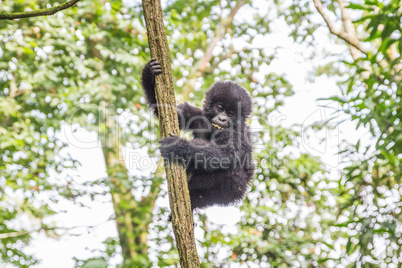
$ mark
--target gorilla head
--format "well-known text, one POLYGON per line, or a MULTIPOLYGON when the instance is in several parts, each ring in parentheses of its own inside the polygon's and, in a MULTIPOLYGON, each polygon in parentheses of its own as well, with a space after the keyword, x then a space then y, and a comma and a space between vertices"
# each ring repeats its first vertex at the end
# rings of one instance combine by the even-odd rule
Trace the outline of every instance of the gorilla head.
POLYGON ((205 97, 205 102, 203 106, 204 113, 211 123, 214 128, 218 129, 222 129, 230 127, 236 128, 244 124, 246 118, 250 116, 251 112, 251 100, 249 95, 246 90, 234 82, 228 81, 215 83, 212 88, 207 91, 205 97))

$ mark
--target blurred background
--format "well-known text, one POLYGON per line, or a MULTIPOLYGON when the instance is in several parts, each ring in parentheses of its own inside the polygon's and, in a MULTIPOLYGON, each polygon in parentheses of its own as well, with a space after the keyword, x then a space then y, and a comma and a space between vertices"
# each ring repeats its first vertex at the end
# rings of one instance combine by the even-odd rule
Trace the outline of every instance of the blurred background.
MULTIPOLYGON (((402 259, 401 167, 402 151, 401 99, 402 95, 402 5, 400 0, 352 1, 302 0, 176 1, 162 0, 177 101, 201 105, 205 91, 216 81, 231 80, 246 88, 253 98, 253 117, 249 120, 254 144, 255 178, 243 203, 227 208, 214 207, 195 213, 197 248, 203 267, 401 267, 402 259)), ((158 149, 159 132, 157 120, 148 111, 140 84, 141 69, 150 58, 141 3, 135 0, 96 1, 80 0, 76 5, 52 16, 0 21, 0 267, 178 267, 178 256, 170 222, 166 183, 158 149)), ((0 0, 0 11, 18 12, 52 7, 65 1, 19 0, 0 0)))

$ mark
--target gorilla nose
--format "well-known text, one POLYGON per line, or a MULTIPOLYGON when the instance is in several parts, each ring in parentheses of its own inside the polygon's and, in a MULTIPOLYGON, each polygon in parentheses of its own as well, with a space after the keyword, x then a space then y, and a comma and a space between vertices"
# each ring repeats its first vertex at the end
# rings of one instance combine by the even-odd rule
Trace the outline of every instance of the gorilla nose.
POLYGON ((225 123, 227 122, 227 118, 222 116, 219 116, 218 118, 220 122, 225 123))

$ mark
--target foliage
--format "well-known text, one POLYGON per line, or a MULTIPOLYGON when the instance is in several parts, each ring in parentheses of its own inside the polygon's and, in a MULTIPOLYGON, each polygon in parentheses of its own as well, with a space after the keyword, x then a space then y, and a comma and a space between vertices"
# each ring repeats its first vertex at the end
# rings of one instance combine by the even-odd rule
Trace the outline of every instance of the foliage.
MULTIPOLYGON (((2 59, 0 63, 1 74, 0 89, 2 126, 0 127, 2 156, 1 161, 1 207, 4 214, 2 233, 10 233, 17 231, 10 227, 22 221, 22 215, 28 215, 34 225, 26 227, 27 234, 15 237, 10 241, 29 242, 30 232, 47 231, 46 218, 55 213, 53 204, 63 197, 74 201, 87 193, 81 189, 79 193, 75 188, 79 185, 73 175, 66 171, 77 166, 76 161, 63 153, 63 132, 65 127, 76 123, 90 131, 98 131, 100 138, 107 137, 107 129, 104 111, 111 110, 115 116, 131 110, 137 113, 141 109, 138 77, 130 74, 140 72, 141 66, 145 61, 147 44, 144 38, 131 38, 131 35, 139 35, 138 30, 133 28, 132 21, 121 16, 120 12, 129 11, 116 3, 111 8, 101 2, 81 1, 78 6, 53 16, 11 22, 0 22, 1 35, 0 50, 2 59), (54 196, 49 200, 45 196, 54 196)), ((131 125, 142 116, 126 122, 124 138, 139 146, 131 136, 131 125)), ((8 259, 8 250, 15 250, 16 245, 2 238, 1 243, 5 248, 2 257, 8 259)), ((8 10, 18 10, 19 2, 9 1, 1 4, 8 10)), ((146 138, 142 137, 143 129, 136 127, 136 133, 142 138, 138 142, 147 143, 146 138)), ((102 180, 97 185, 109 188, 111 180, 102 180)), ((120 182, 130 187, 131 182, 127 179, 120 182)), ((108 151, 111 147, 110 142, 103 150, 108 151)), ((19 251, 14 254, 21 257, 25 255, 19 251)), ((91 196, 96 196, 96 192, 89 189, 91 196)), ((37 1, 40 6, 47 1, 37 1)), ((129 205, 122 203, 123 207, 129 205)))
MULTIPOLYGON (((3 123, 2 134, 2 188, 15 197, 24 185, 25 200, 32 203, 49 202, 36 196, 35 191, 55 193, 54 202, 63 197, 76 202, 80 196, 89 195, 96 199, 97 192, 89 186, 94 185, 103 187, 102 195, 110 187, 113 193, 123 196, 127 189, 140 192, 143 198, 120 198, 116 206, 116 214, 129 212, 132 221, 129 225, 117 224, 123 234, 140 238, 152 219, 149 215, 152 211, 156 196, 152 191, 158 193, 161 180, 158 176, 146 178, 128 176, 125 168, 107 161, 128 142, 132 148, 140 148, 154 141, 155 137, 146 133, 156 131, 147 124, 150 118, 141 102, 139 74, 148 56, 148 47, 140 6, 136 4, 128 6, 119 1, 111 3, 104 1, 80 1, 76 6, 52 16, 9 22, 0 22, 1 32, 1 116, 7 118, 3 123), (76 161, 64 155, 62 149, 65 145, 60 138, 64 127, 69 125, 97 132, 102 143, 108 177, 81 186, 68 170, 77 165, 76 161), (124 133, 116 146, 112 141, 116 125, 109 120, 115 116, 122 118, 119 133, 124 133), (132 235, 127 228, 131 224, 136 231, 132 235), (152 194, 147 200, 146 191, 150 186, 152 194), (139 219, 145 217, 149 220, 144 222, 139 219), (26 152, 26 157, 16 157, 26 152)), ((233 7, 233 2, 218 7, 216 2, 212 1, 206 5, 192 8, 179 2, 173 2, 166 9, 167 28, 172 46, 170 52, 173 59, 173 72, 175 77, 184 77, 176 82, 179 94, 185 82, 185 77, 196 60, 195 53, 205 51, 221 20, 220 16, 233 7), (191 39, 189 32, 197 33, 191 39), (203 30, 209 24, 211 29, 203 30)), ((195 102, 200 102, 204 92, 215 80, 214 69, 220 70, 221 79, 237 77, 236 81, 245 85, 262 63, 270 61, 274 56, 263 49, 236 50, 226 42, 245 35, 248 23, 244 21, 229 26, 234 36, 223 36, 224 42, 219 44, 227 52, 221 56, 216 55, 210 67, 206 69, 202 89, 197 85, 193 98, 195 102), (242 67, 231 70, 216 68, 220 64, 233 58, 233 64, 242 67)), ((49 229, 42 223, 57 211, 55 206, 35 207, 35 215, 40 222, 38 227, 27 225, 26 236, 16 236, 13 241, 29 243, 30 233, 49 229)), ((14 206, 9 205, 9 198, 3 193, 1 206, 10 216, 10 221, 4 221, 3 233, 14 232, 10 227, 21 221, 14 209, 19 208, 19 214, 26 215, 30 206, 19 203, 14 206)), ((283 78, 272 73, 263 83, 277 84, 266 97, 272 99, 279 97, 283 78)), ((3 1, 2 5, 7 12, 21 11, 24 6, 21 1, 3 1)), ((120 237, 121 246, 128 246, 141 253, 146 248, 143 244, 129 244, 129 237, 120 237)), ((148 257, 142 253, 130 260, 144 267, 149 265, 148 257)), ((29 6, 36 9, 45 7, 46 1, 32 1, 29 6)), ((258 26, 262 33, 267 31, 264 17, 260 17, 258 26)), ((17 247, 3 239, 5 247, 17 247)), ((157 145, 149 146, 149 154, 153 153, 157 145)), ((6 250, 2 258, 8 262, 6 250)), ((248 37, 251 42, 255 34, 248 37)), ((18 251, 21 257, 24 252, 18 251)))
MULTIPOLYGON (((351 266, 366 265, 395 265, 401 261, 401 197, 401 159, 402 139, 400 119, 402 115, 400 103, 402 94, 401 73, 401 22, 402 16, 400 0, 389 1, 353 1, 346 7, 342 7, 339 0, 337 5, 325 4, 327 13, 341 14, 343 31, 356 38, 358 47, 351 46, 330 65, 338 69, 321 69, 321 73, 339 76, 341 94, 329 99, 340 103, 342 111, 349 115, 356 124, 356 128, 365 127, 371 134, 372 141, 368 142, 362 139, 355 144, 350 144, 341 152, 345 158, 354 160, 344 164, 343 174, 339 177, 338 188, 331 190, 336 197, 339 208, 337 229, 347 232, 347 242, 342 249, 341 259, 352 259, 351 266), (348 14, 354 17, 352 28, 358 30, 357 34, 352 31, 347 32, 347 24, 348 14)), ((304 22, 313 21, 314 7, 304 1, 294 1, 291 11, 282 11, 288 20, 299 31, 295 36, 296 40, 302 40, 315 35, 308 30, 313 29, 304 22), (301 8, 294 7, 301 4, 301 8)))
POLYGON ((343 87, 343 97, 339 101, 358 126, 362 125, 368 128, 374 139, 374 145, 363 147, 359 143, 349 148, 348 154, 360 155, 360 159, 346 168, 343 179, 346 184, 341 191, 346 201, 342 206, 343 210, 347 209, 350 213, 347 222, 347 227, 358 232, 349 238, 346 248, 346 254, 351 255, 358 250, 360 262, 377 264, 384 263, 390 265, 400 263, 402 235, 400 231, 402 225, 400 191, 401 176, 402 128, 400 121, 402 117, 401 100, 402 93, 401 72, 402 68, 401 63, 402 44, 400 37, 402 33, 401 25, 402 13, 400 9, 401 1, 379 2, 375 3, 367 1, 364 5, 350 5, 350 7, 364 12, 362 17, 355 21, 356 27, 362 25, 366 30, 365 42, 371 42, 375 45, 366 57, 357 60, 349 65, 353 71, 343 87), (377 253, 376 243, 385 243, 385 249, 381 253, 377 253), (367 71, 363 66, 371 66, 367 71), (368 71, 369 75, 361 75, 368 71))
MULTIPOLYGON (((264 72, 276 56, 276 50, 253 45, 256 39, 269 36, 273 20, 286 20, 296 43, 315 47, 317 30, 326 27, 311 0, 275 1, 275 5, 262 1, 167 1, 164 7, 177 99, 200 104, 205 90, 216 81, 230 79, 240 84, 250 91, 255 102, 253 122, 262 130, 253 134, 255 146, 256 178, 241 208, 241 220, 236 234, 229 234, 208 221, 202 212, 199 216, 204 237, 200 239, 203 267, 232 265, 324 267, 343 266, 395 266, 401 262, 401 150, 402 146, 401 111, 401 2, 396 0, 382 1, 354 1, 342 8, 343 0, 322 2, 325 11, 339 28, 346 29, 341 11, 347 11, 352 15, 358 49, 336 36, 331 39, 343 49, 339 55, 330 50, 324 53, 330 64, 318 67, 312 77, 326 74, 338 77, 340 94, 330 99, 340 103, 343 111, 360 127, 368 128, 372 139, 346 145, 342 153, 349 160, 342 164, 342 174, 334 178, 329 176, 327 167, 311 156, 298 152, 298 134, 295 128, 284 128, 269 120, 269 114, 282 105, 286 96, 293 95, 291 84, 280 74, 264 72), (240 10, 250 15, 245 18, 235 14, 232 21, 228 15, 238 3, 244 3, 240 10), (261 4, 268 4, 270 12, 261 12, 261 4), (211 58, 206 57, 208 49, 212 49, 211 58)), ((76 265, 83 267, 109 266, 116 255, 123 255, 125 266, 149 267, 156 265, 161 267, 177 265, 177 252, 167 218, 169 212, 163 207, 155 206, 156 198, 166 196, 160 169, 150 176, 136 176, 126 169, 130 162, 118 161, 121 148, 147 148, 147 156, 154 156, 157 148, 155 125, 145 107, 139 81, 141 68, 149 58, 149 53, 141 7, 137 1, 81 1, 76 6, 52 16, 10 21, 0 21, 0 236, 0 254, 3 262, 19 267, 31 267, 39 261, 26 253, 23 246, 30 243, 32 233, 41 232, 53 237, 60 235, 57 225, 51 224, 51 217, 60 213, 57 204, 61 199, 79 203, 81 196, 111 195, 119 237, 105 241, 105 248, 86 260, 76 260, 76 265), (62 138, 65 127, 95 131, 101 143, 108 176, 83 185, 72 170, 80 163, 65 153, 66 141, 62 138), (94 186, 102 187, 100 193, 94 186)), ((49 1, 2 1, 1 6, 6 12, 18 12, 27 7, 34 9, 45 8, 49 1)))

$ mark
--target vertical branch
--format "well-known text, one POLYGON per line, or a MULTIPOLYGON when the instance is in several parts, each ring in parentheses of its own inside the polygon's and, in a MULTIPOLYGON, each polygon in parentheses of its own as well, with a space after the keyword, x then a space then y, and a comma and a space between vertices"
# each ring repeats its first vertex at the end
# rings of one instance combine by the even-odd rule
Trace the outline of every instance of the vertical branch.
MULTIPOLYGON (((175 97, 167 39, 165 28, 163 21, 163 15, 160 0, 142 0, 142 3, 146 25, 149 45, 152 57, 157 59, 161 65, 162 69, 162 74, 155 76, 155 84, 156 98, 158 106, 160 126, 162 137, 167 137, 169 133, 179 134, 179 128, 176 107, 175 97)), ((170 205, 172 216, 172 223, 180 258, 181 267, 200 267, 199 261, 196 249, 194 234, 192 214, 185 170, 182 166, 176 163, 165 163, 165 169, 167 177, 170 205)))
MULTIPOLYGON (((114 114, 110 113, 111 108, 106 101, 101 101, 100 106, 103 111, 103 122, 106 127, 104 132, 100 134, 100 139, 102 146, 102 150, 108 175, 110 179, 110 192, 115 215, 116 228, 118 233, 123 258, 125 263, 131 263, 131 261, 137 257, 137 253, 135 249, 136 244, 134 238, 136 235, 134 230, 132 209, 136 207, 134 196, 132 194, 131 189, 123 186, 122 181, 128 180, 127 170, 122 153, 118 132, 120 127, 119 127, 114 114), (122 204, 123 203, 129 204, 130 209, 126 209, 122 204), (111 176, 111 174, 121 174, 119 175, 111 176)), ((141 247, 147 252, 146 244, 141 247)))

